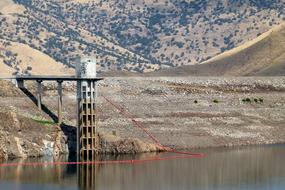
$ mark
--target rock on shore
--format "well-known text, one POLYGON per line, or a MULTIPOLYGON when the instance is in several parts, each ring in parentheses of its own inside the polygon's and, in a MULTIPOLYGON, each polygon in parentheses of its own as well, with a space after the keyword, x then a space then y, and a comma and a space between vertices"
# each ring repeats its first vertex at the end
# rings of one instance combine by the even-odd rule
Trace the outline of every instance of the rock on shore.
POLYGON ((138 139, 131 138, 127 138, 123 139, 117 136, 108 134, 100 133, 96 134, 98 136, 96 144, 97 148, 97 153, 100 154, 130 154, 148 152, 155 152, 164 151, 163 148, 157 145, 149 143, 144 142, 138 139))
POLYGON ((31 157, 37 157, 47 155, 65 154, 68 153, 67 139, 58 128, 54 125, 44 125, 32 119, 26 118, 17 114, 12 111, 1 111, 0 114, 0 158, 4 158, 31 157), (56 146, 60 146, 60 149, 56 148, 56 146))

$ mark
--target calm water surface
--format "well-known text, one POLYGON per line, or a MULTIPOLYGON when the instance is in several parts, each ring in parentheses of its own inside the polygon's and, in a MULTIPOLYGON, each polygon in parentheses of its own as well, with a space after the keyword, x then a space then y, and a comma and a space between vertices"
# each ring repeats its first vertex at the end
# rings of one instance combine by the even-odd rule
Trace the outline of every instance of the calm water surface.
MULTIPOLYGON (((201 152, 208 153, 205 158, 184 159, 146 163, 131 165, 125 164, 82 166, 76 166, 72 165, 64 166, 42 166, 44 167, 32 166, 0 167, 0 190, 79 190, 87 189, 102 190, 204 190, 244 190, 248 189, 253 190, 285 190, 285 145, 273 145, 271 146, 253 147, 233 149, 220 149, 202 150, 201 152)), ((122 159, 143 159, 157 156, 157 154, 141 154, 143 155, 112 157, 111 156, 99 158, 105 160, 122 159)), ((16 160, 8 161, 14 163, 25 162, 49 162, 54 160, 51 158, 44 158, 40 159, 16 160)), ((75 161, 71 158, 61 158, 61 161, 75 161)), ((166 154, 162 154, 159 156, 166 156, 166 154)))

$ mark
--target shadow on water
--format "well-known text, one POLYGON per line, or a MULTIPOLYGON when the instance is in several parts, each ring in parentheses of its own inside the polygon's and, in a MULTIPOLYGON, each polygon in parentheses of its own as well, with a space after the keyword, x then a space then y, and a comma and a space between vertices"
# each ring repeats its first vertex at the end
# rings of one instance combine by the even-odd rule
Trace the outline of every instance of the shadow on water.
MULTIPOLYGON (((31 190, 40 188, 43 189, 78 189, 82 190, 87 189, 106 190, 104 189, 123 190, 143 190, 147 189, 152 190, 214 190, 227 189, 241 190, 248 189, 257 190, 274 189, 278 190, 284 189, 285 181, 285 167, 284 163, 285 149, 284 145, 278 146, 269 146, 229 149, 218 149, 204 150, 208 157, 202 158, 172 160, 131 165, 131 164, 90 165, 77 165, 52 166, 34 167, 23 166, 13 167, 0 167, 0 189, 13 188, 16 183, 22 189, 27 189, 31 190), (26 188, 26 184, 32 184, 34 188, 26 188)), ((106 160, 143 159, 153 157, 159 155, 155 154, 140 154, 142 155, 109 156, 97 157, 98 160, 106 160)), ((54 161, 51 159, 44 158, 36 160, 31 159, 25 160, 15 160, 9 162, 39 162, 54 161)), ((60 161, 74 161, 75 157, 62 157, 60 161)), ((164 152, 158 156, 168 156, 164 152)))

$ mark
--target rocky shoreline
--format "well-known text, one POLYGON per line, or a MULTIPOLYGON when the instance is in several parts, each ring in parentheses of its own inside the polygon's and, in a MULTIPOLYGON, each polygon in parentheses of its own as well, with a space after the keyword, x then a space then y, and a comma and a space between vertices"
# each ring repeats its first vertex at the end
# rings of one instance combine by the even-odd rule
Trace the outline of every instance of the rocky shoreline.
MULTIPOLYGON (((55 124, 42 124, 37 121, 19 116, 14 112, 0 112, 0 134, 0 157, 5 159, 35 157, 50 156, 57 157, 64 154, 72 153, 76 151, 76 128, 69 126, 62 126, 60 127, 55 124)), ((96 142, 97 154, 130 154, 146 152, 153 152, 162 151, 162 149, 154 144, 142 142, 141 140, 129 138, 123 139, 115 135, 106 134, 102 133, 98 133, 96 142)))
MULTIPOLYGON (((144 133, 133 126, 133 122, 105 101, 103 95, 120 106, 159 139, 163 145, 178 149, 187 149, 226 146, 224 147, 265 144, 285 143, 285 77, 274 77, 221 78, 187 77, 175 78, 157 77, 155 78, 107 78, 98 85, 97 114, 98 136, 96 144, 98 148, 98 154, 119 154, 161 151, 144 133)), ((74 84, 64 84, 64 117, 65 125, 57 126, 46 114, 39 112, 34 104, 9 82, 0 80, 0 157, 5 158, 51 156, 57 156, 75 151, 76 143, 76 130, 75 125, 76 121, 74 84)), ((48 106, 51 111, 56 112, 56 94, 54 84, 45 84, 45 95, 42 102, 48 106)), ((33 91, 33 84, 28 87, 33 91)))

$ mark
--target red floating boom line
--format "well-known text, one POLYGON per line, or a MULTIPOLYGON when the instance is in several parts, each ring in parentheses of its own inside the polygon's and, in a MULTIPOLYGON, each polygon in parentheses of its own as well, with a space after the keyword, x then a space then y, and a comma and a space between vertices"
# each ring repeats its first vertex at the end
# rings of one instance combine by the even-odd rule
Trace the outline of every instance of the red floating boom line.
POLYGON ((44 166, 48 166, 67 165, 99 165, 118 164, 140 164, 149 162, 160 161, 172 160, 179 159, 199 158, 202 157, 199 155, 187 155, 183 156, 178 156, 160 157, 156 157, 147 159, 143 159, 125 160, 109 160, 105 161, 81 162, 37 162, 17 163, 4 163, 0 164, 0 167, 8 167, 15 166, 13 167, 22 166, 29 166, 33 167, 44 166))

